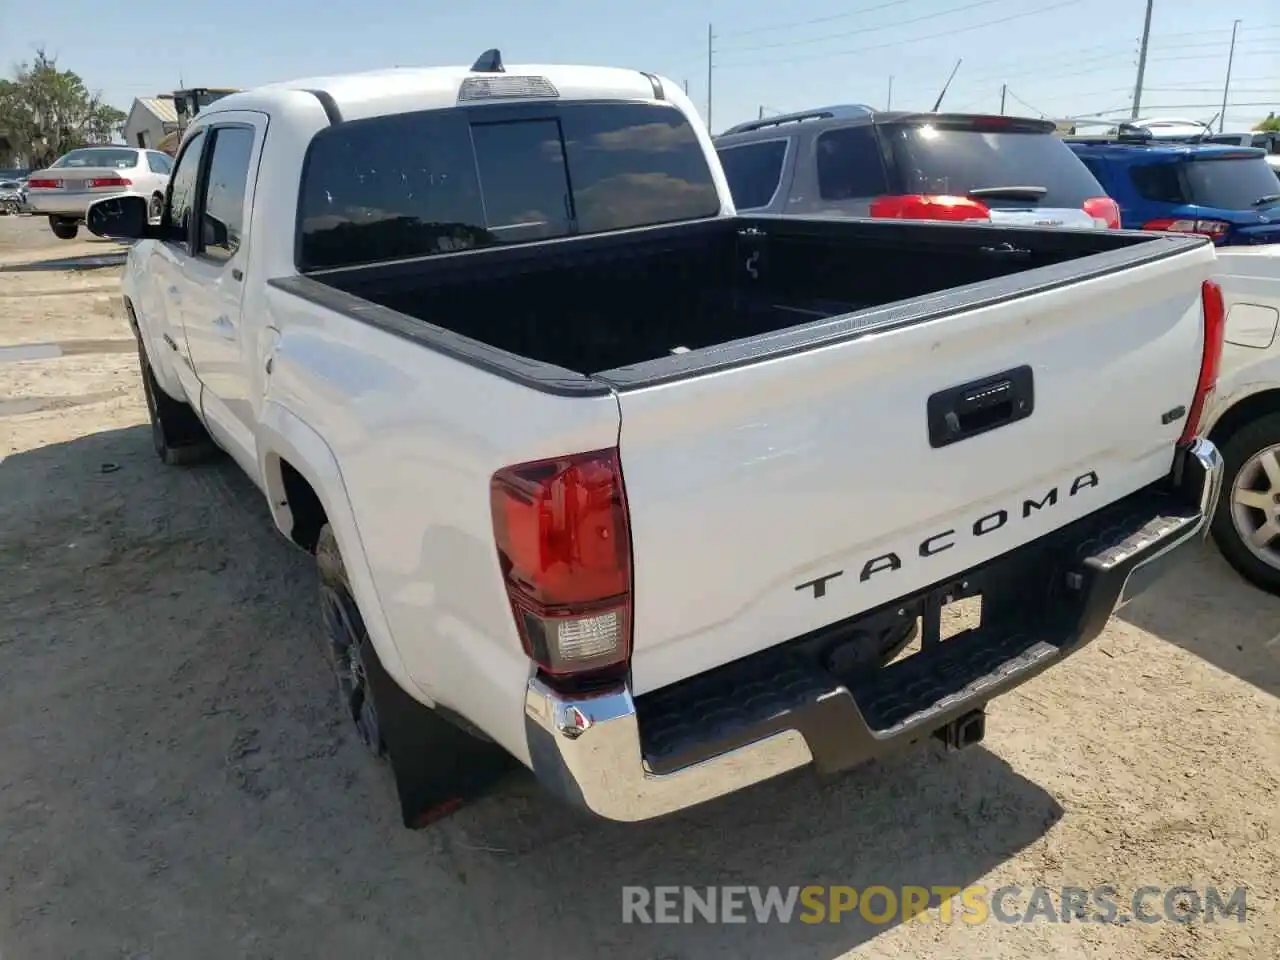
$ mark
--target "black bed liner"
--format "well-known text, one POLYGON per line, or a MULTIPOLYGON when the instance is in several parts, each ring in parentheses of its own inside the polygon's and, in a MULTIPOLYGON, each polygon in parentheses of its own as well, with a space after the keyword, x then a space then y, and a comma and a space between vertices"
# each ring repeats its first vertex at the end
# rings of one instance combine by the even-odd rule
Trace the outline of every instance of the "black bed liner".
POLYGON ((723 218, 613 233, 498 247, 365 266, 333 269, 268 281, 271 286, 541 392, 585 396, 631 390, 744 365, 979 308, 1128 269, 1194 249, 1207 238, 1135 232, 801 217, 758 216, 723 218), (704 328, 706 342, 682 335, 682 325, 704 328))

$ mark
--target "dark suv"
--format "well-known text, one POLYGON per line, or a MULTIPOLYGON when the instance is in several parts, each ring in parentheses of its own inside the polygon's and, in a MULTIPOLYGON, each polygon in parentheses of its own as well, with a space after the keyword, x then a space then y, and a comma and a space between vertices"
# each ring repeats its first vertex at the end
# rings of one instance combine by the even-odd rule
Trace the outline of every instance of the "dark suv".
POLYGON ((772 117, 736 125, 714 140, 737 210, 766 213, 946 220, 984 220, 1048 226, 1099 228, 1119 227, 1119 210, 1087 168, 1057 136, 1053 122, 1004 116, 878 111, 863 105, 843 105, 772 117))

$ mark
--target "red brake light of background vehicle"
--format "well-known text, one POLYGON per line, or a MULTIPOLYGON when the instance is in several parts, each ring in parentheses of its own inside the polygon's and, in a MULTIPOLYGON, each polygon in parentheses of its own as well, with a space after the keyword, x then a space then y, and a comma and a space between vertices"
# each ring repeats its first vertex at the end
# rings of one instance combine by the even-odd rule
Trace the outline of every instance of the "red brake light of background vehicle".
POLYGON ((1185 444, 1196 437, 1205 408, 1216 388, 1224 346, 1226 313, 1224 297, 1220 285, 1211 279, 1202 283, 1202 308, 1204 320, 1204 339, 1201 364, 1194 397, 1179 441, 1185 444))
POLYGON ((1214 239, 1218 239, 1226 235, 1230 228, 1230 224, 1224 221, 1200 219, 1174 218, 1160 218, 1143 224, 1142 230, 1162 231, 1197 234, 1208 236, 1214 239))
POLYGON ((62 186, 62 181, 57 179, 36 178, 28 180, 28 187, 38 189, 55 189, 62 186))
POLYGON ((1109 229, 1119 229, 1121 225, 1120 210, 1116 201, 1109 197, 1098 197, 1085 200, 1082 206, 1084 211, 1095 220, 1099 226, 1104 226, 1109 229))
POLYGON ((870 216, 874 218, 949 221, 990 220, 990 209, 984 204, 966 197, 939 195, 901 195, 878 197, 870 203, 870 216))
POLYGON ((599 679, 621 677, 629 665, 632 626, 631 539, 618 450, 608 449, 522 464, 500 469, 491 480, 490 500, 495 540, 502 574, 518 632, 529 657, 550 676, 599 679))
POLYGON ((119 187, 127 187, 132 185, 131 180, 117 176, 90 179, 87 183, 88 188, 119 187))

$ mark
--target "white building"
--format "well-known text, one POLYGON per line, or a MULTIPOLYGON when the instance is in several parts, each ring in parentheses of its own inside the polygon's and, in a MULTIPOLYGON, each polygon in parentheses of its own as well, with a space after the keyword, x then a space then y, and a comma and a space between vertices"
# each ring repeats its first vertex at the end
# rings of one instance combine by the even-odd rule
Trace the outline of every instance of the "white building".
POLYGON ((139 98, 135 99, 123 127, 123 138, 128 145, 159 150, 166 135, 178 129, 178 117, 172 95, 163 95, 152 98, 139 98))

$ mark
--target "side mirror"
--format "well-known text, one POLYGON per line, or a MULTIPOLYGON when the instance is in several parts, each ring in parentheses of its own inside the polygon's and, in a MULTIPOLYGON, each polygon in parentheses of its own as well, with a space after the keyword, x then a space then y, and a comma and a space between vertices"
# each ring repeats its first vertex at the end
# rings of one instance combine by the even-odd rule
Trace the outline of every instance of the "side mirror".
POLYGON ((86 213, 86 225, 91 234, 110 239, 127 239, 138 240, 158 237, 159 231, 149 223, 148 200, 140 196, 127 195, 106 198, 90 203, 86 213))
POLYGON ((228 239, 228 229, 224 222, 206 213, 203 219, 203 244, 207 247, 230 249, 228 239))

